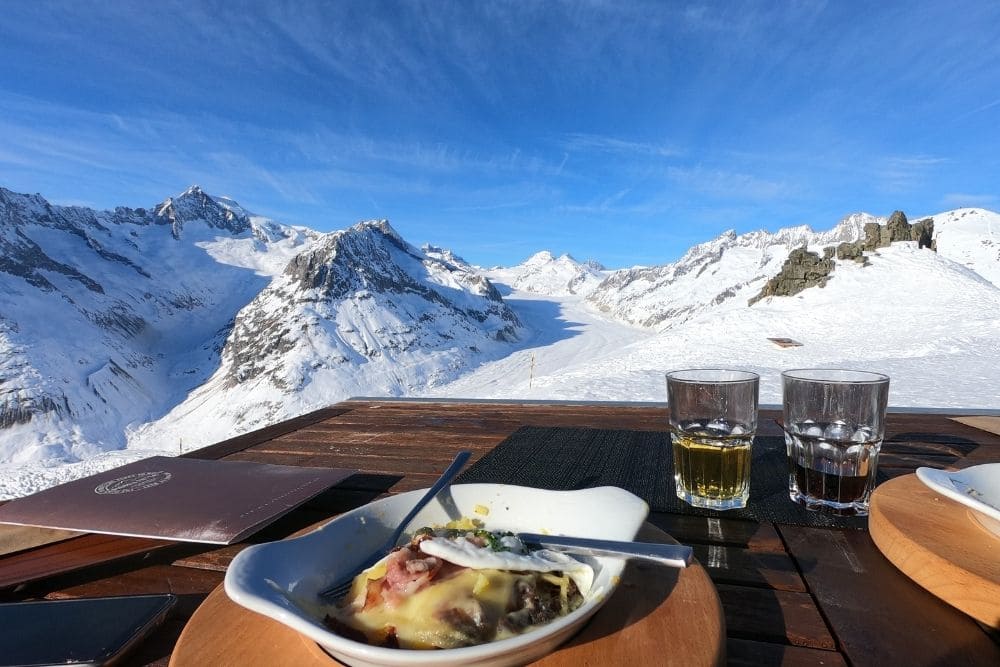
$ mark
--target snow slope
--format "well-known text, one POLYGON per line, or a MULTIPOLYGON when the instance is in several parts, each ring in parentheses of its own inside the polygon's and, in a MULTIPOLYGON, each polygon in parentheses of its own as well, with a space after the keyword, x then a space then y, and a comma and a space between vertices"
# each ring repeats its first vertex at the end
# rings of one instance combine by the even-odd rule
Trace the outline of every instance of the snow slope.
MULTIPOLYGON (((562 337, 535 350, 535 370, 529 382, 524 351, 488 365, 453 383, 437 388, 431 395, 488 398, 647 401, 665 401, 664 372, 685 367, 740 367, 761 373, 761 402, 780 403, 780 370, 797 367, 834 366, 881 370, 892 377, 890 403, 895 406, 1000 409, 1000 344, 1000 289, 950 259, 905 242, 879 251, 866 266, 842 261, 826 288, 813 288, 793 297, 773 297, 748 308, 745 301, 728 300, 661 332, 644 334, 606 319, 599 319, 581 300, 558 299, 560 320, 575 322, 576 337, 562 337), (771 337, 790 337, 804 344, 800 347, 781 348, 766 340, 771 337)), ((517 308, 519 293, 508 297, 529 329, 545 327, 550 315, 538 306, 517 308)))
POLYGON ((983 209, 967 208, 942 213, 931 217, 934 221, 934 239, 940 254, 969 268, 996 285, 1000 287, 1000 215, 983 209))

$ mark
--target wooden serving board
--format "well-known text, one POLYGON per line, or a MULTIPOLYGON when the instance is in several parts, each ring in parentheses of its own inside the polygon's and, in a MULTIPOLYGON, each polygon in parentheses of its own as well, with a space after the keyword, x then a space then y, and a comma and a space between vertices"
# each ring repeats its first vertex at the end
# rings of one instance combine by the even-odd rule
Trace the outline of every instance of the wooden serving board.
MULTIPOLYGON (((651 659, 658 665, 722 665, 725 661, 725 621, 717 592, 703 567, 697 562, 683 570, 633 561, 626 568, 618 589, 580 633, 555 652, 532 664, 548 667, 618 664, 648 664, 651 659)), ((169 663, 171 667, 200 667, 204 665, 253 665, 319 667, 340 664, 309 639, 284 625, 242 607, 231 601, 220 585, 206 599, 191 618, 179 638, 169 663)), ((675 543, 666 533, 646 523, 638 536, 641 541, 675 543)))
POLYGON ((1000 435, 1000 417, 992 416, 968 416, 966 417, 953 417, 952 420, 978 429, 1000 435))
POLYGON ((974 517, 974 512, 965 506, 935 492, 925 485, 913 473, 890 480, 876 488, 871 498, 869 522, 870 535, 881 552, 901 571, 937 597, 988 626, 1000 629, 1000 538, 987 530, 974 517))

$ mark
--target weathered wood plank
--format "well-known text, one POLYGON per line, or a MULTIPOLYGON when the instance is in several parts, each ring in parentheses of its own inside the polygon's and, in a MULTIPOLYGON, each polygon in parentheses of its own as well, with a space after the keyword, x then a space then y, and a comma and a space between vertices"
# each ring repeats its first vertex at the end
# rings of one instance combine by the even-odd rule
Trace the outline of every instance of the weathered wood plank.
POLYGON ((734 638, 728 638, 727 643, 727 666, 732 667, 847 667, 847 663, 841 655, 834 651, 808 648, 734 638))
POLYGON ((48 544, 64 541, 71 538, 81 536, 82 532, 26 526, 3 524, 0 527, 0 555, 10 554, 48 544))
POLYGON ((964 425, 980 430, 986 431, 992 434, 1000 436, 1000 416, 970 416, 968 417, 952 417, 951 419, 964 425))
POLYGON ((691 544, 697 559, 705 568, 712 580, 718 584, 734 584, 746 586, 755 586, 795 592, 807 592, 806 587, 792 560, 786 553, 759 553, 743 549, 718 545, 691 544))
MULTIPOLYGON (((421 455, 420 449, 412 453, 413 459, 408 457, 406 452, 375 457, 362 458, 342 455, 334 452, 315 452, 288 453, 271 451, 258 451, 254 449, 230 455, 226 460, 266 462, 292 466, 306 466, 348 468, 360 469, 369 474, 397 476, 423 475, 435 478, 441 474, 454 455, 439 459, 428 459, 421 455)), ((470 458, 470 465, 481 457, 480 453, 470 458)))
POLYGON ((954 610, 909 580, 884 558, 865 531, 838 531, 792 526, 779 526, 777 530, 782 534, 808 585, 838 639, 841 649, 852 665, 902 664, 913 665, 1000 665, 1000 649, 972 619, 954 610))
POLYGON ((79 537, 17 553, 0 560, 0 590, 62 574, 97 564, 105 563, 174 545, 168 541, 94 534, 87 534, 79 537))
POLYGON ((91 580, 49 592, 45 597, 49 599, 55 599, 100 596, 163 593, 172 593, 178 596, 178 614, 190 616, 206 594, 222 583, 224 573, 205 569, 178 567, 170 565, 153 565, 145 567, 134 568, 127 571, 116 570, 101 578, 91 580))
POLYGON ((981 446, 964 457, 959 465, 955 466, 962 468, 980 464, 997 462, 1000 458, 1000 446, 981 446))
POLYGON ((784 554, 786 549, 777 532, 771 524, 744 520, 653 512, 649 516, 650 521, 683 543, 698 543, 715 544, 745 548, 751 551, 784 554))
POLYGON ((317 410, 308 414, 296 417, 244 434, 239 435, 212 445, 194 450, 181 455, 186 458, 211 459, 219 459, 229 454, 289 432, 306 425, 334 417, 349 411, 350 407, 332 406, 317 410))
POLYGON ((471 447, 491 447, 504 438, 507 434, 493 433, 481 433, 473 434, 436 430, 426 430, 418 440, 412 435, 385 430, 368 430, 361 432, 351 431, 347 426, 342 430, 318 431, 299 431, 249 448, 258 451, 273 451, 296 452, 315 450, 336 449, 343 453, 361 456, 374 456, 384 452, 388 446, 397 446, 402 442, 421 446, 431 452, 443 454, 471 447))
MULTIPOLYGON (((341 423, 367 424, 375 422, 387 424, 404 424, 404 419, 420 428, 454 424, 456 430, 505 430, 512 425, 559 426, 564 425, 601 428, 617 428, 641 430, 666 430, 666 417, 665 408, 613 406, 581 406, 506 404, 400 403, 379 403, 361 407, 349 413, 341 423)), ((343 405, 353 405, 349 400, 343 405)))
POLYGON ((329 461, 339 461, 339 466, 374 472, 370 466, 373 462, 383 466, 390 466, 393 473, 404 472, 402 463, 415 456, 429 469, 436 466, 443 470, 460 449, 468 449, 481 456, 491 450, 498 443, 494 438, 485 444, 473 445, 467 442, 449 446, 416 444, 411 446, 401 442, 384 441, 375 446, 362 448, 348 444, 314 442, 310 444, 296 444, 286 447, 281 443, 272 442, 230 455, 226 460, 235 460, 250 456, 257 457, 266 456, 283 457, 289 460, 309 461, 321 457, 329 461))
POLYGON ((813 599, 808 593, 804 593, 738 586, 726 584, 716 584, 726 617, 727 636, 732 637, 774 642, 821 649, 835 650, 837 645, 813 599))
POLYGON ((909 454, 902 454, 894 452, 890 449, 883 449, 879 455, 879 465, 884 466, 914 470, 918 467, 925 466, 941 467, 942 468, 954 465, 963 459, 963 457, 947 455, 909 454))

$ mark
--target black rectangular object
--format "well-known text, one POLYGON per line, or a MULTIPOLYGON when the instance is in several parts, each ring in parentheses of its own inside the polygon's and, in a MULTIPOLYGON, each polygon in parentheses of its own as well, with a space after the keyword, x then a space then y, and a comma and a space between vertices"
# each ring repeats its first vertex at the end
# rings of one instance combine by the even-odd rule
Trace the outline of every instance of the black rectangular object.
POLYGON ((155 594, 0 603, 0 667, 34 667, 44 665, 110 665, 144 638, 164 620, 178 598, 171 594, 155 594))

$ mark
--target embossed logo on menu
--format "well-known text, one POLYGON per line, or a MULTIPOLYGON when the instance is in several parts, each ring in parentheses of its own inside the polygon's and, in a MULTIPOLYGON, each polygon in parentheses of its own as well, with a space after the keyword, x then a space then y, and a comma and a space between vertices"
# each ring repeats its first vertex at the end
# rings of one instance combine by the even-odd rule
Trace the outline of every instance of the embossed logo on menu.
POLYGON ((95 487, 94 492, 101 495, 132 493, 161 485, 170 480, 172 476, 168 471, 153 471, 133 474, 107 481, 95 487))

